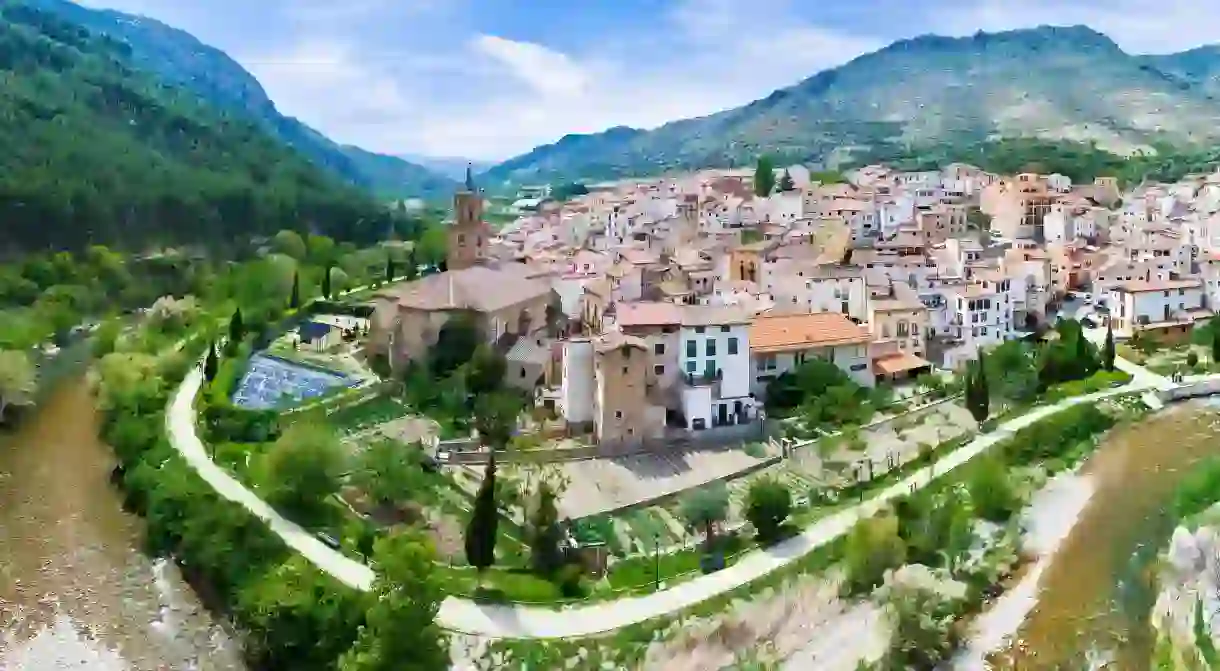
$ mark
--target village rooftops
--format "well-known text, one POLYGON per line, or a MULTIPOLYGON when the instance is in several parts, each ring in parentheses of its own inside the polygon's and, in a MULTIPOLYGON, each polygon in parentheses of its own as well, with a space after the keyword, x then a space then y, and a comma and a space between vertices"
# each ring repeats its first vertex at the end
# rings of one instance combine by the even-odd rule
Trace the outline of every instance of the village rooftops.
POLYGON ((626 347, 633 347, 647 351, 648 347, 646 342, 640 338, 628 335, 618 331, 611 331, 594 339, 593 343, 595 351, 599 353, 603 353, 626 347))
POLYGON ((684 305, 679 307, 681 311, 681 325, 694 327, 742 324, 748 324, 751 320, 751 311, 741 306, 684 305))
POLYGON ((1198 289, 1203 285, 1200 279, 1181 279, 1179 280, 1141 280, 1129 281, 1116 286, 1116 290, 1131 293, 1139 293, 1163 291, 1182 289, 1198 289))
POLYGON ((621 302, 615 305, 615 322, 622 328, 634 328, 664 326, 676 326, 682 322, 682 311, 680 306, 671 302, 653 301, 621 302))
POLYGON ((867 329, 854 323, 842 314, 830 312, 823 313, 760 315, 752 321, 749 334, 751 352, 771 353, 802 350, 818 347, 853 344, 866 344, 872 339, 867 329))
POLYGON ((433 311, 452 310, 470 310, 478 312, 492 312, 533 299, 552 291, 548 281, 531 277, 533 270, 520 263, 506 263, 496 267, 478 266, 435 274, 415 281, 395 284, 376 293, 377 298, 393 300, 402 308, 433 311))

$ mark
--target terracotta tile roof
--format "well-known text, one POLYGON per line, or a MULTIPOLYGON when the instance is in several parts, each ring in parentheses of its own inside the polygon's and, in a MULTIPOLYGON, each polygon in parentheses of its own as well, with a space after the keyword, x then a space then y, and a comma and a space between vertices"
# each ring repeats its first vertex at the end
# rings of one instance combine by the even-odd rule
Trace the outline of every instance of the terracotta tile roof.
POLYGON ((686 326, 708 326, 742 324, 749 324, 752 316, 749 310, 741 306, 684 305, 679 307, 681 312, 681 325, 686 326))
POLYGON ((676 303, 647 301, 645 302, 625 302, 617 303, 615 307, 616 323, 622 327, 636 327, 677 325, 681 323, 682 319, 681 309, 676 303))
POLYGON ((875 374, 882 374, 886 375, 904 372, 923 367, 931 367, 930 363, 922 358, 906 353, 899 352, 885 355, 873 361, 873 370, 875 374))
POLYGON ((1117 289, 1131 293, 1135 293, 1193 288, 1197 289, 1201 287, 1201 281, 1198 279, 1185 279, 1181 280, 1155 280, 1149 281, 1139 280, 1126 282, 1117 286, 1117 289))
POLYGON ((436 274, 414 281, 393 285, 379 292, 376 296, 391 299, 404 308, 432 311, 455 310, 471 310, 479 312, 492 312, 551 293, 550 282, 529 276, 535 270, 518 263, 506 263, 499 267, 479 266, 436 274))
POLYGON ((867 344, 871 336, 865 328, 852 322, 840 313, 813 313, 792 315, 761 315, 755 318, 750 327, 750 351, 763 353, 802 350, 812 347, 853 344, 867 344))

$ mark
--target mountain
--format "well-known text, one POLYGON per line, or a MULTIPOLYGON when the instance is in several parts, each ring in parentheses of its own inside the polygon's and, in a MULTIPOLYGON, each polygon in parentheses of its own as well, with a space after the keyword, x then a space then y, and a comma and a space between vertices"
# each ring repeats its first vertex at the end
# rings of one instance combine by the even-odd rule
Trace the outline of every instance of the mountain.
POLYGON ((454 180, 463 181, 468 166, 476 173, 481 173, 495 166, 494 162, 477 160, 459 157, 438 157, 414 154, 399 154, 399 158, 421 166, 435 173, 454 180))
POLYGON ((958 38, 927 36, 896 42, 739 108, 670 123, 650 131, 621 127, 590 135, 570 135, 491 168, 482 178, 486 183, 559 182, 577 178, 598 179, 713 166, 752 164, 759 153, 770 153, 780 161, 819 161, 835 163, 853 156, 880 157, 948 143, 969 144, 1014 137, 1091 142, 1120 154, 1160 145, 1206 143, 1220 137, 1220 103, 1213 97, 1220 68, 1214 56, 1185 54, 1150 58, 1126 54, 1108 37, 1085 26, 1043 27, 958 38))
POLYGON ((1220 99, 1220 45, 1207 45, 1176 54, 1144 56, 1141 60, 1143 64, 1175 77, 1182 82, 1202 91, 1206 94, 1220 99))
POLYGON ((392 214, 364 191, 342 182, 272 137, 249 118, 203 105, 195 93, 168 85, 138 70, 129 44, 90 31, 55 14, 10 1, 0 0, 0 148, 0 256, 38 249, 79 249, 95 243, 141 251, 167 244, 196 244, 218 247, 287 228, 324 233, 344 240, 369 241, 382 237, 392 214))
POLYGON ((111 10, 96 10, 83 7, 67 0, 21 0, 32 7, 54 13, 95 33, 107 35, 130 46, 130 61, 135 68, 155 74, 165 82, 191 90, 212 106, 248 115, 268 132, 320 165, 351 183, 388 198, 411 197, 437 198, 450 196, 457 183, 418 164, 336 143, 297 119, 280 114, 258 81, 224 52, 201 42, 190 34, 146 17, 131 15, 111 10))

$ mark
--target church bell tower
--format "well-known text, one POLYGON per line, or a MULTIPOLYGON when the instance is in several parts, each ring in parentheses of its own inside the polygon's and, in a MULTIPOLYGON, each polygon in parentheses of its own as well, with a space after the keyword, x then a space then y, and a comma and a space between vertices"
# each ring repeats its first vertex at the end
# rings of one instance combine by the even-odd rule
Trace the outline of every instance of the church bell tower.
POLYGON ((464 187, 454 195, 454 221, 448 232, 448 247, 447 266, 449 270, 461 270, 475 265, 485 258, 490 232, 482 219, 483 209, 483 198, 474 184, 471 166, 467 165, 464 187))

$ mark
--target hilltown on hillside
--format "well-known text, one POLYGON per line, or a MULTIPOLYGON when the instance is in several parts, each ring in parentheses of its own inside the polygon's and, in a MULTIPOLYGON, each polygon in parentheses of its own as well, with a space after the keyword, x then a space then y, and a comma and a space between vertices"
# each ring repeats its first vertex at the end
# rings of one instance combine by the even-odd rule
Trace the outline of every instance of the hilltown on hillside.
POLYGON ((846 183, 818 184, 801 165, 776 172, 780 188, 768 196, 755 196, 752 170, 708 170, 681 177, 601 183, 568 202, 530 199, 531 211, 497 232, 482 220, 483 198, 470 179, 456 196, 446 272, 390 286, 378 293, 369 346, 398 369, 427 350, 448 318, 459 313, 473 314, 487 341, 506 354, 509 383, 524 388, 568 425, 589 432, 598 443, 648 441, 676 427, 693 433, 757 420, 768 383, 811 356, 831 361, 860 386, 903 380, 938 369, 958 370, 982 348, 1029 335, 1062 315, 1098 325, 1109 319, 1118 338, 1148 330, 1168 337, 1211 315, 1220 295, 1220 175, 1195 175, 1173 185, 1142 185, 1123 195, 1113 177, 1078 186, 1062 174, 995 175, 961 163, 937 171, 900 173, 876 164, 848 173, 846 183))

